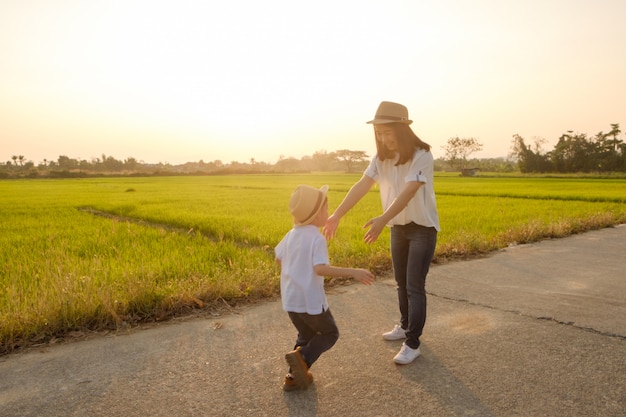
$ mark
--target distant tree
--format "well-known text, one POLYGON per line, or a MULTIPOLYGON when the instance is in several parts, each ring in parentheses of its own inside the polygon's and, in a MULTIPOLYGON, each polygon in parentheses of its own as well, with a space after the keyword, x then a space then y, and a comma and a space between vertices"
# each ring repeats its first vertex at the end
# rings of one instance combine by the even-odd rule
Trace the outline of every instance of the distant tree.
POLYGON ((621 132, 618 124, 611 124, 612 129, 609 133, 600 132, 596 135, 594 140, 596 169, 601 172, 619 171, 623 170, 623 166, 624 156, 621 150, 623 143, 617 136, 621 132))
POLYGON ((316 169, 320 171, 326 171, 330 170, 333 165, 337 162, 337 155, 334 153, 329 153, 325 150, 321 150, 315 152, 312 157, 312 161, 316 169))
POLYGON ((305 155, 300 158, 299 163, 299 171, 308 172, 314 171, 318 169, 317 168, 311 156, 307 155, 305 155))
POLYGON ((82 170, 90 171, 94 170, 94 165, 90 162, 84 159, 81 160, 77 162, 77 167, 82 170))
POLYGON ((448 139, 447 144, 441 147, 445 153, 444 159, 450 162, 451 165, 459 170, 465 169, 468 156, 475 152, 482 150, 483 146, 476 138, 459 138, 458 136, 448 139))
POLYGON ((355 151, 344 149, 335 152, 336 157, 342 162, 346 165, 346 171, 351 172, 356 164, 367 160, 368 156, 365 151, 355 151))
POLYGON ((63 155, 62 155, 58 157, 58 167, 63 170, 69 170, 74 169, 76 168, 78 164, 76 159, 73 159, 63 155))
POLYGON ((133 171, 135 171, 139 165, 136 159, 132 157, 128 157, 124 162, 124 166, 126 170, 133 171))
POLYGON ((616 152, 618 151, 621 140, 618 140, 617 137, 621 132, 620 127, 619 129, 619 124, 611 124, 611 126, 612 130, 606 135, 608 136, 612 136, 613 138, 613 147, 616 152))
MULTIPOLYGON (((117 172, 122 171, 124 167, 124 163, 122 161, 118 160, 111 156, 105 158, 104 160, 103 158, 103 165, 106 171, 113 172, 117 172)), ((103 157, 104 159, 104 155, 103 153, 103 157)))
POLYGON ((588 172, 596 170, 598 165, 596 147, 594 143, 588 139, 586 134, 582 133, 573 134, 571 130, 560 137, 551 154, 551 160, 557 172, 569 173, 576 172, 588 172))
POLYGON ((614 149, 614 144, 607 134, 601 131, 596 134, 594 139, 595 151, 595 157, 594 155, 596 169, 601 172, 611 171, 616 164, 615 163, 614 157, 616 153, 614 149))
POLYGON ((511 154, 517 161, 517 166, 521 172, 548 172, 552 171, 552 163, 550 160, 550 154, 543 152, 543 146, 546 142, 545 138, 535 137, 534 146, 526 145, 523 138, 516 133, 513 137, 513 145, 511 148, 511 154))
POLYGON ((293 157, 289 157, 285 158, 282 154, 279 159, 274 166, 277 171, 282 172, 297 172, 299 169, 299 160, 293 157))
POLYGON ((524 140, 520 135, 516 134, 513 137, 513 142, 511 150, 510 157, 514 158, 517 162, 518 168, 522 173, 535 172, 548 172, 552 170, 549 154, 543 153, 543 145, 547 141, 543 138, 535 137, 534 147, 525 144, 524 140))
POLYGON ((530 149, 525 143, 524 139, 518 134, 514 134, 510 152, 509 156, 517 161, 518 167, 521 172, 528 172, 527 169, 529 155, 530 149))

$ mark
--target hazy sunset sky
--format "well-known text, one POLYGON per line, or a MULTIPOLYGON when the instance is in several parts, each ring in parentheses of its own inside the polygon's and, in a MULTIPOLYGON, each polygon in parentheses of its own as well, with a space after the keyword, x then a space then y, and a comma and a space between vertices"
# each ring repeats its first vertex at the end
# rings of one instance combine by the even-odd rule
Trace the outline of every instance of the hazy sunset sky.
POLYGON ((0 0, 0 161, 8 161, 16 154, 34 162, 57 159, 59 155, 88 160, 105 154, 122 160, 130 156, 144 162, 239 161, 276 162, 280 156, 299 158, 322 150, 359 149, 373 156, 375 148, 370 120, 381 100, 396 101, 407 105, 415 133, 432 145, 435 158, 444 156, 441 147, 452 136, 477 138, 485 147, 476 157, 508 156, 513 134, 520 134, 529 143, 542 136, 551 150, 560 135, 570 130, 592 136, 618 122, 626 132, 626 0, 417 0, 395 1, 343 0, 304 2, 289 0, 242 1, 174 0, 0 0))

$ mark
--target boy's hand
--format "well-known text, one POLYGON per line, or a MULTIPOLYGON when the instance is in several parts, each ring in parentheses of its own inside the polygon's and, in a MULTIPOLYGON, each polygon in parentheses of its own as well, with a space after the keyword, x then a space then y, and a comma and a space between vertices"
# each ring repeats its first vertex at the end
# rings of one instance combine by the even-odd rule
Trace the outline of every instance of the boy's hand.
POLYGON ((360 282, 365 285, 369 285, 373 284, 375 278, 373 274, 368 270, 364 269, 356 268, 353 271, 352 277, 360 282))

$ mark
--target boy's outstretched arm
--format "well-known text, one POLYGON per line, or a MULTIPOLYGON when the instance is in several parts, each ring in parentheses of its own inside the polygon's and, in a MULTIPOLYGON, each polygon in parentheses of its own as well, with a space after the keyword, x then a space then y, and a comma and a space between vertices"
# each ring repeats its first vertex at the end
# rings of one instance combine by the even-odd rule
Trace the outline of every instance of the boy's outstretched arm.
POLYGON ((350 277, 355 279, 359 281, 365 285, 369 285, 373 284, 375 276, 368 270, 360 268, 352 268, 336 267, 329 265, 321 264, 319 265, 314 265, 315 273, 321 276, 336 277, 350 277))

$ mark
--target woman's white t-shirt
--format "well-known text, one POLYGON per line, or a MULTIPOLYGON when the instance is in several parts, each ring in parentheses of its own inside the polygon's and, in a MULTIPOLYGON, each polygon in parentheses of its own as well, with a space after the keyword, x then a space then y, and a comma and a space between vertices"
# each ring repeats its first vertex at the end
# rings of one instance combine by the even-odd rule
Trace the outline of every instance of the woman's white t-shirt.
POLYGON ((288 232, 275 248, 275 256, 281 263, 281 294, 283 309, 288 312, 305 313, 317 315, 328 309, 328 304, 324 289, 324 277, 317 275, 314 269, 314 265, 329 265, 329 258, 326 240, 315 225, 306 225, 304 226, 296 226, 288 232))
POLYGON ((380 161, 376 155, 364 173, 379 184, 381 201, 384 211, 388 208, 399 194, 407 182, 415 181, 423 183, 406 207, 388 223, 389 226, 398 225, 404 225, 412 222, 427 227, 433 227, 440 232, 440 228, 433 182, 434 160, 431 152, 418 148, 414 153, 412 160, 396 167, 397 158, 380 161))

